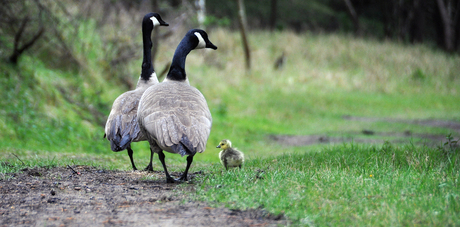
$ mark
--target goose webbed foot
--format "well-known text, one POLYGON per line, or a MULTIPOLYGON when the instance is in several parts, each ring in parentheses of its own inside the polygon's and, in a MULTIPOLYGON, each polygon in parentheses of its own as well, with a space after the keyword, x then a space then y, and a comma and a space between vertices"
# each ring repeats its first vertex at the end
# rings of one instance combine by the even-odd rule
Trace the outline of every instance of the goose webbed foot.
POLYGON ((153 172, 153 167, 151 162, 148 166, 143 169, 144 171, 153 172))
POLYGON ((178 181, 175 179, 171 177, 167 177, 166 179, 166 183, 180 183, 180 181, 178 181))
POLYGON ((175 179, 177 183, 178 182, 182 182, 180 183, 188 181, 187 178, 187 176, 185 175, 183 175, 179 178, 175 179))

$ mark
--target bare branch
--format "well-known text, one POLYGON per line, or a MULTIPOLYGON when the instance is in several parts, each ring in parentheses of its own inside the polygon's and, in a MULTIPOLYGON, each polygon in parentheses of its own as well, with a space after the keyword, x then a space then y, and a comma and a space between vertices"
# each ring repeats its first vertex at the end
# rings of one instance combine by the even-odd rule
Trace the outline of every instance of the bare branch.
POLYGON ((42 26, 40 29, 32 38, 21 47, 19 47, 21 40, 22 35, 24 32, 29 21, 29 17, 28 16, 23 19, 20 27, 14 38, 14 47, 13 52, 9 59, 13 64, 17 64, 18 59, 21 54, 27 49, 31 47, 41 36, 44 32, 44 28, 42 26))
POLYGON ((29 48, 41 37, 45 30, 44 27, 41 27, 39 31, 28 41, 30 42, 25 43, 22 48, 18 49, 18 51, 20 54, 24 51, 29 48))
POLYGON ((15 35, 14 40, 14 51, 18 50, 20 48, 18 48, 21 37, 29 20, 29 18, 27 15, 22 21, 21 25, 15 35))

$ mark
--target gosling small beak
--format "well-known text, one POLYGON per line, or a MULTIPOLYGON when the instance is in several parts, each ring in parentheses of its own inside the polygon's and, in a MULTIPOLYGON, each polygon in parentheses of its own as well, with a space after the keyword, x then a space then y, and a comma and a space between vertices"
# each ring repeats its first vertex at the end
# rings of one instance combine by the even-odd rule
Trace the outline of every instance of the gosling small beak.
POLYGON ((221 146, 219 145, 215 148, 221 148, 221 146))

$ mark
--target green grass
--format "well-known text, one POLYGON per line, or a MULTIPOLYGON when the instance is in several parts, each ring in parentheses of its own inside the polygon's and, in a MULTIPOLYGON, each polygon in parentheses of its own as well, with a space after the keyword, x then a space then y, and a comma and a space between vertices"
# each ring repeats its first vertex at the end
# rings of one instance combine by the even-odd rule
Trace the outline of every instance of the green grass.
MULTIPOLYGON (((199 89, 206 97, 213 116, 213 125, 206 152, 195 156, 191 172, 203 170, 206 176, 195 180, 197 190, 193 198, 239 208, 261 207, 275 213, 283 213, 296 224, 315 226, 355 226, 460 225, 458 184, 459 176, 458 150, 449 153, 443 148, 420 146, 417 138, 407 139, 403 143, 367 144, 346 143, 337 145, 284 146, 270 140, 269 135, 277 134, 298 135, 323 135, 336 137, 357 138, 363 137, 360 132, 365 129, 381 133, 412 133, 459 136, 459 132, 448 128, 410 124, 410 120, 438 119, 460 122, 459 86, 460 56, 443 53, 422 45, 407 46, 399 43, 354 38, 346 35, 252 31, 249 36, 252 52, 252 68, 250 72, 245 71, 239 33, 222 29, 208 30, 211 41, 218 46, 218 50, 195 50, 188 56, 186 68, 191 84, 199 89), (232 140, 233 144, 244 152, 247 160, 244 170, 225 172, 219 163, 217 144, 223 138, 232 140), (273 63, 283 50, 287 55, 287 62, 282 70, 273 70, 273 63), (380 119, 373 121, 347 121, 343 116, 351 116, 380 119), (399 120, 389 122, 383 119, 399 120)), ((90 165, 108 169, 130 170, 131 166, 126 152, 112 153, 107 140, 103 139, 105 119, 115 98, 127 89, 120 79, 127 76, 136 84, 140 71, 141 55, 134 57, 121 72, 110 64, 118 51, 113 44, 121 30, 99 32, 94 22, 79 22, 76 36, 64 32, 64 39, 71 39, 73 54, 78 64, 65 67, 51 66, 48 60, 34 56, 23 56, 17 68, 1 62, 0 98, 0 178, 8 177, 7 173, 19 171, 24 168, 75 165, 90 165)), ((156 64, 157 71, 171 60, 174 49, 185 33, 178 31, 166 40, 162 40, 156 64)), ((147 165, 150 154, 147 142, 133 144, 135 162, 139 169, 147 165)), ((173 171, 183 171, 186 160, 178 155, 166 154, 168 167, 173 171)), ((139 46, 140 37, 123 37, 122 42, 131 42, 130 47, 139 46)), ((374 135, 369 138, 391 141, 395 137, 374 135)), ((154 169, 161 170, 160 164, 155 156, 154 169)), ((47 56, 46 52, 37 56, 47 56)))
POLYGON ((295 225, 316 226, 445 226, 460 224, 460 195, 458 190, 460 173, 460 150, 436 149, 425 147, 416 147, 412 145, 396 146, 387 143, 382 146, 347 144, 303 152, 288 154, 262 159, 249 159, 242 170, 224 171, 221 165, 214 165, 208 168, 209 173, 197 180, 196 199, 225 204, 229 207, 243 209, 260 207, 274 213, 284 213, 295 225))

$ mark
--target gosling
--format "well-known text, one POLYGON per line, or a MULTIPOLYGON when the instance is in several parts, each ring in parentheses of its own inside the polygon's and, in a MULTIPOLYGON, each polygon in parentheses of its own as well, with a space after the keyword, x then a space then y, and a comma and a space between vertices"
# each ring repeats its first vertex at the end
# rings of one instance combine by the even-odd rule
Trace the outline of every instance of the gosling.
POLYGON ((222 151, 220 151, 219 156, 221 162, 224 167, 228 170, 228 168, 239 167, 241 170, 244 159, 244 154, 240 151, 235 148, 232 148, 232 144, 230 140, 229 140, 223 139, 225 140, 220 141, 219 145, 215 148, 222 148, 222 151))

